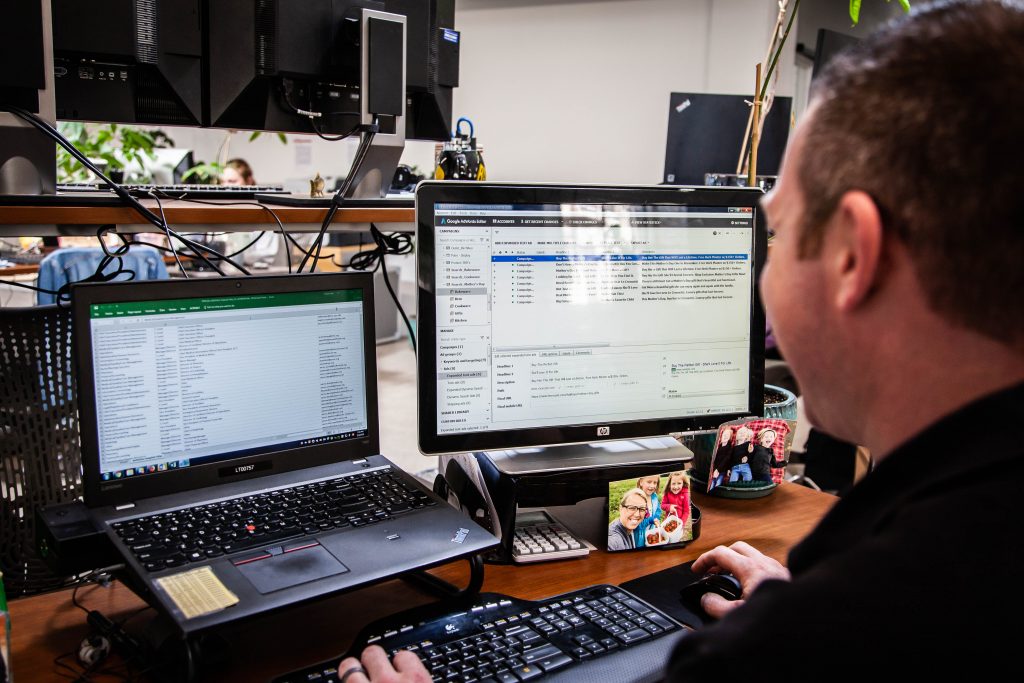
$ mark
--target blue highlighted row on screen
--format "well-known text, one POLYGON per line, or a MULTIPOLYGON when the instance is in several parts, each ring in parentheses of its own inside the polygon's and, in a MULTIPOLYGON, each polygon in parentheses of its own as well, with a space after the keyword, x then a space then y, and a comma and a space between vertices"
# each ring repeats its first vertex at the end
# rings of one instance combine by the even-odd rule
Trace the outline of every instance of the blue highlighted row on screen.
POLYGON ((609 254, 607 255, 492 255, 491 262, 562 262, 585 261, 699 261, 744 261, 749 259, 749 254, 609 254))

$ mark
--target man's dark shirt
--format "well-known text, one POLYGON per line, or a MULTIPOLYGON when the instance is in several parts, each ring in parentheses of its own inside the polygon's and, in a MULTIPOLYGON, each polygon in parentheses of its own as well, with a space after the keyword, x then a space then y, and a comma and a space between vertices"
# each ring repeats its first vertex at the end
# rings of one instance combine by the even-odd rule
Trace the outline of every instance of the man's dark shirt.
POLYGON ((943 419, 899 447, 847 494, 788 556, 793 581, 764 581, 745 604, 716 624, 683 639, 670 657, 667 679, 673 681, 774 680, 871 679, 894 680, 897 676, 951 678, 955 672, 970 672, 978 680, 988 680, 981 672, 1000 672, 1014 680, 1024 669, 1024 654, 1019 651, 1024 611, 1024 538, 1019 520, 1024 502, 1024 384, 980 400, 943 419))

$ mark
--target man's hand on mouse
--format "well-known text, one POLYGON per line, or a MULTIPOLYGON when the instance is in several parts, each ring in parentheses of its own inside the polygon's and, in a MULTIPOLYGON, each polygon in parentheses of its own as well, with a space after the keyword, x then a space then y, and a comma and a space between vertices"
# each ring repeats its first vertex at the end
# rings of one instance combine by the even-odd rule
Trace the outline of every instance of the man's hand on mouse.
POLYGON ((374 645, 366 648, 361 655, 361 661, 353 657, 349 657, 341 661, 338 668, 338 680, 343 683, 430 683, 432 679, 429 673, 417 656, 411 652, 400 650, 391 661, 381 647, 374 645))
MULTIPOLYGON (((745 542, 737 542, 729 546, 719 546, 700 556, 692 565, 692 570, 695 574, 702 575, 709 573, 730 573, 740 581, 743 597, 749 596, 762 581, 769 579, 791 580, 790 572, 781 563, 765 555, 745 542)), ((710 617, 719 618, 744 603, 744 599, 730 601, 718 594, 708 593, 702 597, 701 607, 710 617)))

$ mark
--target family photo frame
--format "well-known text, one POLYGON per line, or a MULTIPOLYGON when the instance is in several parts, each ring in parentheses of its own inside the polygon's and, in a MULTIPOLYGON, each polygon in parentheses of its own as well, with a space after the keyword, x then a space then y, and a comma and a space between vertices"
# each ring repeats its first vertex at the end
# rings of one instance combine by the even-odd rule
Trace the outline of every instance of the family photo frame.
POLYGON ((715 445, 706 481, 708 494, 720 485, 739 486, 754 486, 777 485, 784 477, 795 430, 795 421, 760 417, 735 420, 722 424, 717 431, 715 445))
POLYGON ((608 551, 620 551, 683 544, 693 540, 693 518, 691 506, 691 480, 687 471, 680 470, 664 473, 655 473, 637 478, 609 482, 608 551))

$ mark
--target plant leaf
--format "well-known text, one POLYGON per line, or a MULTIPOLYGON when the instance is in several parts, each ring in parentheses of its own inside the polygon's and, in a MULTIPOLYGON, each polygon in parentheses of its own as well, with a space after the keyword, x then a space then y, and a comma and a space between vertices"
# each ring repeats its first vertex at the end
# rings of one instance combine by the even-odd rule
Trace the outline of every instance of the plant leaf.
POLYGON ((904 12, 909 13, 911 10, 911 8, 909 0, 899 0, 899 3, 904 12))
POLYGON ((287 138, 285 134, 278 131, 277 136, 279 140, 282 144, 287 144, 287 138))
POLYGON ((249 139, 249 143, 254 141, 260 137, 262 133, 262 131, 255 131, 250 135, 249 139))
POLYGON ((220 176, 223 171, 223 166, 218 163, 199 163, 186 171, 183 175, 183 180, 188 180, 194 178, 201 182, 216 182, 216 179, 220 176))
POLYGON ((853 23, 853 25, 857 25, 859 22, 859 16, 862 4, 862 0, 850 0, 849 5, 849 15, 853 23))

